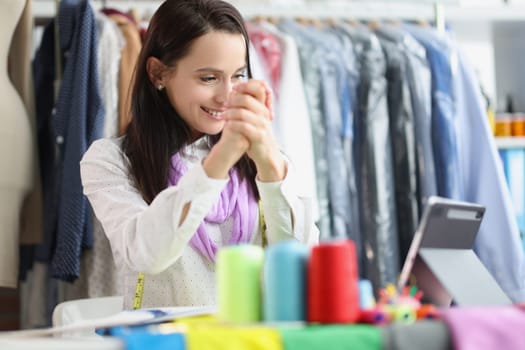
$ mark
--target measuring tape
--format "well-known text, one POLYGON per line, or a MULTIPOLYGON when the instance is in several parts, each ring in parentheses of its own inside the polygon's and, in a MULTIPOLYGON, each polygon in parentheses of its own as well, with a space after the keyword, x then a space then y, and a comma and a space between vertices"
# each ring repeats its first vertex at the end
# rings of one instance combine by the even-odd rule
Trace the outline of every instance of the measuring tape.
POLYGON ((135 291, 133 303, 133 310, 136 310, 141 308, 142 304, 142 300, 144 292, 144 288, 145 278, 144 273, 140 272, 139 271, 138 275, 135 291))
MULTIPOLYGON (((142 301, 144 292, 145 276, 143 272, 139 272, 138 274, 134 296, 133 303, 133 310, 141 309, 142 305, 142 301)), ((259 228, 261 236, 262 242, 262 246, 263 248, 267 246, 267 237, 266 232, 267 228, 263 213, 262 204, 260 200, 258 201, 259 215, 259 228)))
POLYGON ((258 201, 259 215, 259 229, 261 236, 262 246, 263 248, 267 246, 267 240, 266 229, 267 231, 266 223, 264 217, 263 211, 262 204, 261 200, 258 201))

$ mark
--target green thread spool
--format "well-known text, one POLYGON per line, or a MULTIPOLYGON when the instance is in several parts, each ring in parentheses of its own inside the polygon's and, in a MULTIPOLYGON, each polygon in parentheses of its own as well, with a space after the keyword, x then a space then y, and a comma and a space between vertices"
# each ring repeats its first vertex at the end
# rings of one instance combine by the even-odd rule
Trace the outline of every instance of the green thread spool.
POLYGON ((261 307, 261 274, 264 253, 262 248, 258 246, 244 244, 246 245, 229 246, 218 251, 216 266, 217 276, 218 317, 223 321, 238 323, 244 323, 259 322, 262 316, 261 307))

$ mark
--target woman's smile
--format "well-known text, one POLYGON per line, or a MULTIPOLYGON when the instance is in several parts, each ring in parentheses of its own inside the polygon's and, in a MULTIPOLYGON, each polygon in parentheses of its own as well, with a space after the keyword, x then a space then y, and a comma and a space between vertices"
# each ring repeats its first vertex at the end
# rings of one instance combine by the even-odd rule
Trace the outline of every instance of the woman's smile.
POLYGON ((223 116, 224 110, 216 110, 207 108, 203 106, 201 106, 201 109, 214 119, 217 120, 223 120, 223 116))

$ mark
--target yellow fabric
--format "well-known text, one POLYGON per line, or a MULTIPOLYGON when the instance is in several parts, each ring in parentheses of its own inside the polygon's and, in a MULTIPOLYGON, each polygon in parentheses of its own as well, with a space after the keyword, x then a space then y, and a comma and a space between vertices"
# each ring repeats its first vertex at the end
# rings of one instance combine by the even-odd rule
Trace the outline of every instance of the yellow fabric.
POLYGON ((283 347, 279 331, 269 328, 257 326, 250 326, 240 327, 221 325, 216 325, 212 327, 190 327, 186 335, 187 349, 204 350, 281 350, 283 347))
POLYGON ((207 328, 219 324, 218 320, 215 316, 211 315, 201 315, 197 316, 184 317, 179 319, 175 321, 175 323, 182 324, 188 329, 192 329, 207 328))

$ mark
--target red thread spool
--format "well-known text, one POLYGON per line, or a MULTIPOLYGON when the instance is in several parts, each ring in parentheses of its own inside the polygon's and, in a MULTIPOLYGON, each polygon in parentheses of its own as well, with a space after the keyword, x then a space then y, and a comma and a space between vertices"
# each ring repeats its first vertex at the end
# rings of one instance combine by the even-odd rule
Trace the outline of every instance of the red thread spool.
POLYGON ((356 252, 354 241, 325 242, 312 248, 311 254, 308 265, 308 306, 307 313, 309 322, 328 323, 352 323, 357 321, 359 317, 359 303, 358 280, 356 252))

